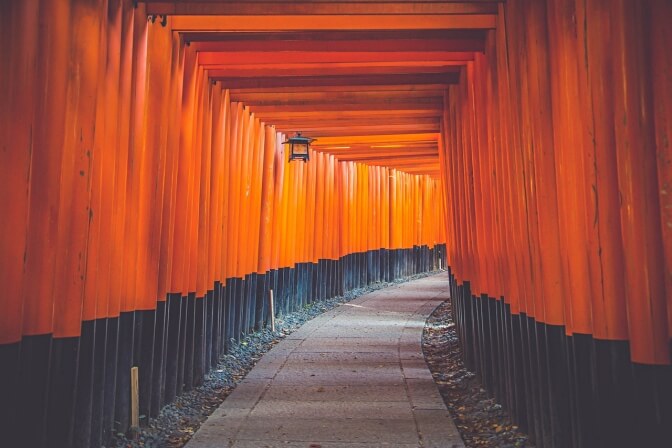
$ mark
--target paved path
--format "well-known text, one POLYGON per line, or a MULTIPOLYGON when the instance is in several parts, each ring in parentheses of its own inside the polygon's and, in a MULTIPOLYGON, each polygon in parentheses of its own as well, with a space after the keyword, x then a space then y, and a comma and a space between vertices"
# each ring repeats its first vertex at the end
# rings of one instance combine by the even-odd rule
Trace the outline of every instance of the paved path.
POLYGON ((421 347, 421 337, 425 320, 435 307, 448 297, 448 282, 445 273, 376 291, 334 309, 308 322, 277 345, 263 357, 225 401, 206 421, 188 444, 186 448, 225 447, 248 448, 281 447, 329 448, 418 447, 458 448, 464 446, 425 363, 421 347))

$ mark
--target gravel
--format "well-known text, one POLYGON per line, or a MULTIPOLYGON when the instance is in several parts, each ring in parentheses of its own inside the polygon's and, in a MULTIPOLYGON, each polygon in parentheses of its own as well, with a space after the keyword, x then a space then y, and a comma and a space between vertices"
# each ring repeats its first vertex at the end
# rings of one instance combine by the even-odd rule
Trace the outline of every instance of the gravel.
POLYGON ((367 293, 396 284, 436 274, 432 272, 417 275, 389 283, 378 283, 350 291, 344 295, 318 302, 314 302, 295 312, 276 318, 276 331, 272 332, 268 328, 249 334, 237 342, 232 343, 228 354, 224 355, 217 366, 205 377, 203 385, 182 394, 172 403, 164 407, 157 418, 150 418, 148 422, 145 416, 141 416, 141 428, 134 434, 116 433, 107 445, 108 448, 135 447, 175 448, 184 446, 205 420, 224 400, 264 354, 282 339, 296 330, 304 323, 324 312, 367 293))
POLYGON ((467 447, 490 448, 531 448, 535 445, 514 425, 505 409, 486 393, 475 373, 467 370, 462 361, 462 356, 451 312, 450 302, 446 301, 438 307, 427 320, 423 335, 423 349, 426 361, 451 415, 467 447))

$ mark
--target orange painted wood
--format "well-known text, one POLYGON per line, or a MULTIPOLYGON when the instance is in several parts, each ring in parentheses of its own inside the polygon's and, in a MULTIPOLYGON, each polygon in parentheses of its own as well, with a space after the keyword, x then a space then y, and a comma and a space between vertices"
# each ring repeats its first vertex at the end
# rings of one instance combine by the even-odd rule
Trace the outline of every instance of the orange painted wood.
POLYGON ((87 247, 86 271, 85 276, 83 306, 81 320, 92 320, 103 316, 106 312, 106 304, 99 303, 97 293, 99 271, 102 271, 102 262, 99 266, 101 247, 101 225, 104 218, 109 219, 103 211, 103 201, 109 198, 103 198, 104 182, 111 182, 109 168, 113 155, 107 144, 105 132, 106 114, 106 73, 108 56, 108 21, 104 19, 101 23, 100 29, 101 37, 99 41, 99 48, 101 57, 96 75, 98 82, 98 88, 96 94, 96 105, 94 115, 94 123, 93 143, 90 151, 91 163, 91 177, 90 202, 88 208, 89 229, 87 247))
POLYGON ((223 124, 223 140, 222 145, 223 159, 220 176, 222 194, 221 205, 221 229, 218 236, 220 249, 220 258, 218 262, 218 267, 219 278, 224 284, 228 276, 227 266, 229 241, 228 236, 229 223, 230 183, 231 180, 229 175, 230 167, 230 154, 232 127, 232 116, 230 96, 229 90, 227 90, 223 101, 223 115, 225 118, 223 124))
POLYGON ((195 100, 195 115, 192 123, 193 129, 191 145, 191 150, 194 151, 192 175, 190 179, 191 184, 189 245, 190 249, 188 279, 188 291, 196 294, 197 299, 203 298, 206 292, 206 288, 204 275, 207 271, 207 252, 204 233, 206 231, 209 211, 208 206, 208 190, 207 185, 209 180, 208 159, 210 154, 209 143, 210 136, 204 131, 210 123, 209 90, 210 83, 202 67, 198 67, 196 75, 195 100))
POLYGON ((670 359, 665 291, 663 246, 659 202, 649 200, 657 197, 658 188, 653 119, 651 112, 652 94, 648 80, 651 75, 644 58, 644 48, 649 45, 644 39, 644 5, 619 0, 610 10, 614 34, 612 68, 614 75, 614 123, 615 127, 619 189, 622 195, 621 212, 621 223, 625 262, 625 281, 631 355, 633 361, 648 364, 669 364, 670 359))
MULTIPOLYGON (((101 98, 106 106, 104 127, 95 131, 102 131, 105 149, 103 185, 101 191, 102 204, 97 214, 101 222, 100 233, 103 239, 100 245, 100 261, 98 265, 99 272, 96 287, 98 307, 97 317, 115 317, 119 315, 119 305, 116 299, 112 297, 111 290, 116 279, 111 277, 111 270, 114 245, 108 242, 116 232, 116 228, 124 226, 116 208, 116 195, 122 188, 116 183, 120 178, 120 172, 127 168, 119 166, 119 159, 123 152, 119 150, 119 126, 118 119, 120 95, 118 90, 120 71, 120 58, 112 57, 107 60, 102 89, 105 95, 101 98)), ((119 55, 122 37, 122 4, 118 1, 110 1, 108 5, 107 26, 107 52, 111 55, 119 55)))
POLYGON ((452 78, 458 72, 459 68, 464 62, 460 60, 451 60, 449 61, 433 61, 426 63, 414 61, 408 62, 357 63, 291 64, 253 64, 243 65, 225 64, 207 65, 212 77, 218 79, 229 79, 233 81, 250 77, 276 77, 339 76, 392 75, 438 75, 452 78))
POLYGON ((327 156, 327 181, 328 183, 327 196, 325 201, 327 205, 327 223, 325 227, 325 235, 327 251, 326 257, 333 260, 338 258, 338 249, 340 246, 341 235, 338 231, 337 226, 338 226, 336 218, 339 212, 337 197, 337 192, 338 182, 335 178, 336 172, 335 168, 336 162, 334 156, 327 156))
POLYGON ((208 290, 212 290, 214 285, 209 276, 210 266, 209 268, 211 244, 209 237, 209 230, 213 218, 212 211, 212 142, 213 132, 212 128, 213 122, 213 87, 204 73, 201 91, 202 124, 200 128, 200 138, 196 147, 201 153, 200 175, 198 177, 198 183, 200 190, 198 233, 196 293, 196 297, 205 297, 208 290))
POLYGON ((244 88, 230 89, 232 94, 288 93, 319 92, 367 92, 371 91, 388 92, 429 91, 434 91, 438 89, 444 89, 447 85, 445 82, 412 84, 404 83, 388 83, 365 85, 350 84, 345 86, 331 85, 323 85, 318 87, 307 85, 302 85, 278 87, 263 86, 244 88))
MULTIPOLYGON (((435 197, 435 181, 400 171, 433 172, 436 138, 409 146, 404 151, 428 149, 426 162, 396 158, 399 171, 340 160, 332 154, 313 152, 310 164, 288 163, 279 142, 284 138, 259 118, 274 118, 273 114, 258 115, 241 103, 234 103, 222 84, 213 84, 195 54, 170 28, 147 22, 143 3, 136 9, 114 0, 98 11, 73 2, 36 8, 29 5, 5 7, 2 34, 16 49, 2 48, 2 56, 19 62, 0 72, 8 103, 2 107, 2 134, 16 148, 31 147, 31 127, 44 123, 33 136, 33 152, 2 154, 10 169, 2 172, 14 183, 6 189, 12 201, 2 228, 13 236, 2 240, 3 279, 14 286, 15 299, 5 306, 0 342, 19 340, 22 335, 53 332, 58 337, 78 336, 82 319, 117 317, 121 311, 151 310, 170 293, 204 295, 219 280, 280 267, 384 247, 403 247, 434 242, 430 222, 440 225, 430 204, 435 197), (64 20, 40 29, 36 36, 19 30, 12 24, 33 25, 53 12, 64 20), (77 67, 77 76, 67 76, 71 67, 77 67), (26 266, 15 262, 25 254, 26 266)), ((418 107, 436 103, 433 94, 415 93, 390 102, 408 109, 345 111, 341 130, 362 118, 376 120, 382 131, 386 119, 400 126, 418 126, 408 119, 429 115, 437 126, 442 104, 418 113, 418 107)), ((375 158, 400 156, 403 152, 384 147, 401 129, 397 128, 393 137, 383 136, 375 158)), ((371 96, 381 98, 379 86, 370 86, 371 96)), ((307 116, 326 120, 316 110, 307 116)), ((261 112, 273 102, 261 100, 261 112)), ((354 134, 354 142, 366 140, 354 134)), ((419 85, 419 92, 432 92, 419 85)))
POLYGON ((142 161, 143 124, 146 92, 145 79, 147 64, 147 22, 143 18, 143 8, 138 8, 135 12, 133 22, 133 49, 134 59, 132 71, 130 124, 127 184, 126 196, 127 200, 127 212, 129 217, 126 221, 124 234, 127 247, 127 261, 125 274, 126 280, 124 284, 121 306, 121 311, 134 311, 139 294, 138 281, 142 274, 139 267, 141 251, 145 246, 144 239, 141 244, 141 221, 145 212, 140 210, 140 185, 142 161))
POLYGON ((250 93, 242 92, 231 95, 235 101, 242 101, 251 106, 255 105, 274 104, 286 104, 310 102, 322 102, 327 101, 349 103, 361 101, 395 101, 399 99, 409 100, 418 98, 422 101, 438 97, 442 99, 443 95, 442 90, 371 90, 355 91, 345 90, 333 92, 315 90, 311 91, 287 92, 274 92, 250 93))
POLYGON ((240 168, 238 162, 240 154, 239 148, 240 148, 238 136, 240 132, 240 124, 242 112, 242 103, 231 102, 231 120, 230 124, 231 128, 227 155, 228 165, 228 184, 227 227, 226 242, 227 246, 226 257, 226 278, 235 278, 237 274, 235 267, 235 258, 237 243, 235 237, 236 221, 239 216, 239 182, 240 168))
POLYGON ((672 209, 668 193, 672 185, 672 165, 670 140, 672 139, 672 88, 669 77, 664 76, 672 71, 672 58, 669 51, 668 43, 672 41, 671 29, 665 24, 665 18, 670 16, 672 5, 668 2, 658 0, 651 3, 650 8, 650 21, 651 71, 653 95, 653 110, 656 133, 656 152, 658 156, 658 178, 662 233, 665 262, 665 283, 667 303, 668 325, 669 336, 672 340, 672 209))
POLYGON ((168 121, 169 95, 165 94, 170 88, 170 71, 172 55, 172 40, 169 31, 151 26, 148 31, 148 61, 146 83, 148 91, 144 122, 144 127, 146 131, 144 140, 145 164, 141 181, 146 187, 146 205, 150 208, 147 225, 142 231, 147 233, 147 240, 146 252, 141 255, 145 265, 146 278, 140 279, 144 285, 144 292, 140 299, 143 309, 154 309, 157 300, 165 301, 167 290, 166 278, 161 275, 159 266, 166 266, 168 258, 168 238, 163 236, 164 231, 168 233, 169 224, 164 225, 164 217, 169 211, 170 192, 164 195, 172 176, 172 160, 168 162, 165 151, 168 137, 168 126, 161 125, 168 121))
POLYGON ((219 16, 177 16, 173 18, 172 23, 173 29, 181 31, 234 31, 243 32, 263 30, 268 31, 326 30, 404 30, 427 29, 490 29, 495 27, 495 15, 486 14, 444 15, 427 15, 423 14, 403 15, 358 15, 354 16, 336 15, 290 15, 284 14, 271 16, 255 15, 239 16, 235 15, 219 16))
POLYGON ((620 201, 618 186, 614 130, 613 126, 614 106, 612 93, 613 85, 613 75, 610 60, 611 47, 610 40, 611 27, 604 14, 610 7, 608 2, 593 2, 583 10, 581 4, 577 3, 577 17, 585 17, 586 22, 590 25, 585 35, 578 34, 579 50, 582 42, 588 42, 585 47, 586 57, 591 58, 586 66, 588 89, 590 93, 589 108, 592 112, 589 121, 587 151, 594 154, 594 165, 589 167, 588 175, 594 178, 595 186, 593 190, 589 210, 596 210, 597 216, 596 220, 599 246, 599 265, 590 268, 601 276, 601 281, 592 283, 593 334, 598 339, 624 340, 628 338, 628 329, 625 298, 623 246, 621 242, 620 201))
MULTIPOLYGON (((109 315, 118 316, 122 309, 128 275, 126 271, 127 267, 128 254, 131 250, 126 246, 127 216, 127 197, 129 178, 129 167, 130 133, 131 123, 128 118, 131 114, 132 96, 132 81, 133 77, 135 11, 131 8, 121 5, 120 56, 118 82, 118 94, 119 100, 116 121, 117 125, 116 136, 117 158, 114 183, 115 187, 113 210, 115 227, 111 237, 112 247, 110 269, 110 290, 109 315)), ((72 129, 67 124, 65 129, 72 129)))
POLYGON ((7 289, 2 302, 3 311, 0 315, 0 343, 13 343, 19 341, 22 335, 22 315, 23 297, 21 293, 24 273, 24 260, 28 225, 29 195, 28 180, 30 171, 31 131, 34 100, 37 93, 33 88, 36 77, 34 66, 38 48, 34 31, 38 26, 39 15, 35 3, 23 2, 19 5, 5 2, 0 5, 0 35, 5 43, 0 51, 3 61, 12 60, 12 64, 4 64, 0 71, 0 91, 4 100, 0 104, 0 137, 4 144, 16 149, 0 151, 0 172, 5 183, 0 204, 0 211, 3 217, 0 235, 0 280, 7 289))
POLYGON ((550 81, 546 74, 548 70, 548 48, 546 25, 546 5, 531 2, 526 11, 529 15, 526 22, 530 24, 527 30, 526 41, 528 52, 527 77, 527 85, 522 85, 522 90, 528 94, 527 98, 523 97, 525 109, 529 111, 527 119, 534 121, 528 123, 531 133, 527 138, 530 153, 529 158, 533 157, 535 169, 535 178, 538 213, 539 257, 543 261, 540 265, 543 293, 535 297, 535 309, 543 311, 543 321, 548 324, 561 325, 565 323, 563 300, 566 293, 563 288, 563 272, 560 260, 560 247, 557 185, 555 155, 552 137, 552 126, 550 88, 550 81))
POLYGON ((595 215, 587 212, 587 195, 590 189, 585 177, 585 164, 590 161, 584 156, 585 152, 577 149, 582 148, 581 125, 585 122, 582 105, 579 101, 579 83, 577 67, 581 64, 572 38, 577 32, 574 17, 576 13, 572 3, 552 1, 547 2, 547 16, 550 54, 549 65, 551 76, 551 100, 553 116, 553 141, 556 164, 556 177, 558 184, 558 216, 560 224, 559 228, 561 241, 560 250, 563 266, 564 291, 573 291, 568 297, 564 298, 567 333, 592 334, 591 290, 589 256, 586 250, 588 243, 588 225, 595 220, 595 215), (573 185, 565 189, 564 185, 573 185))
POLYGON ((64 131, 62 108, 65 98, 65 88, 67 80, 67 53, 70 37, 68 31, 69 8, 67 4, 46 5, 38 11, 39 28, 35 30, 37 49, 35 56, 35 84, 26 87, 36 90, 31 116, 27 117, 30 128, 30 141, 22 150, 29 152, 30 166, 24 174, 28 179, 28 184, 21 180, 28 192, 27 229, 25 250, 18 259, 23 261, 23 281, 21 294, 23 301, 23 334, 33 335, 51 333, 53 324, 53 287, 58 231, 60 176, 63 135, 64 131), (63 22, 45 24, 45 18, 53 15, 63 22))
POLYGON ((258 272, 260 260, 259 255, 260 251, 261 229, 262 189, 262 184, 265 154, 265 143, 266 133, 265 126, 259 120, 255 118, 254 125, 254 132, 252 168, 251 177, 252 181, 251 196, 251 242, 248 249, 250 252, 250 260, 248 272, 258 272))
POLYGON ((274 142, 274 182, 273 205, 273 223, 271 231, 271 269, 276 269, 280 267, 280 235, 283 212, 282 209, 282 204, 284 177, 284 145, 281 145, 283 135, 278 133, 274 142))
POLYGON ((280 154, 280 162, 283 166, 283 171, 282 186, 279 207, 282 211, 279 227, 278 237, 279 245, 279 255, 278 268, 290 267, 290 262, 287 249, 289 242, 289 234, 291 226, 289 224, 289 206, 290 196, 292 193, 291 186, 293 182, 293 173, 292 168, 288 161, 289 154, 286 145, 282 145, 283 150, 280 154))
POLYGON ((272 259, 273 233, 275 210, 274 211, 275 181, 274 175, 276 151, 275 140, 275 131, 273 127, 265 125, 264 130, 265 134, 264 145, 263 170, 263 182, 261 194, 260 226, 259 262, 258 273, 264 273, 273 268, 272 259))
POLYGON ((500 113, 503 120, 503 135, 508 139, 509 157, 504 166, 505 170, 507 166, 511 173, 509 179, 511 191, 509 211, 512 215, 518 217, 516 251, 519 255, 519 287, 521 311, 532 317, 537 317, 534 297, 541 293, 541 285, 539 267, 539 252, 537 222, 533 215, 536 205, 533 185, 530 181, 534 173, 525 162, 525 153, 515 149, 522 147, 526 150, 530 147, 523 145, 521 92, 524 73, 519 73, 517 65, 508 63, 510 59, 514 58, 518 47, 524 44, 524 30, 520 23, 521 15, 518 9, 513 9, 516 5, 512 3, 510 13, 504 14, 504 8, 500 5, 501 26, 497 29, 502 37, 505 29, 509 45, 498 52, 498 69, 501 74, 501 86, 503 93, 500 113), (514 111, 512 115, 507 109, 507 104, 511 104, 514 111))
MULTIPOLYGON (((269 68, 291 68, 292 64, 362 63, 409 62, 459 61, 464 62, 473 60, 473 52, 430 51, 405 52, 401 51, 389 52, 375 52, 357 51, 353 49, 349 51, 330 52, 318 51, 284 51, 273 53, 258 51, 251 51, 240 53, 200 52, 198 58, 199 64, 207 68, 216 69, 219 65, 234 69, 238 66, 250 65, 269 66, 269 68)), ((456 68, 447 69, 452 73, 457 72, 456 68)), ((214 74, 215 79, 221 75, 214 74)), ((307 74, 302 76, 311 76, 307 74)))
POLYGON ((234 33, 201 32, 181 33, 197 51, 231 53, 238 53, 254 51, 272 53, 280 51, 292 51, 351 52, 354 48, 368 52, 426 52, 430 51, 483 52, 483 30, 454 30, 378 31, 342 31, 288 32, 270 34, 262 32, 234 33))
POLYGON ((211 217, 208 224, 208 269, 206 285, 210 288, 214 288, 215 282, 221 280, 220 272, 221 266, 221 254, 222 204, 223 166, 224 156, 225 124, 226 116, 223 102, 227 100, 226 92, 221 90, 221 85, 213 86, 212 107, 212 125, 211 159, 210 182, 211 189, 210 198, 210 207, 211 217))
POLYGON ((380 1, 372 2, 281 2, 250 2, 234 3, 205 1, 175 2, 159 2, 149 1, 147 7, 148 14, 191 15, 262 15, 284 15, 288 14, 299 15, 348 15, 373 14, 377 15, 400 14, 492 14, 497 12, 496 2, 483 2, 479 3, 463 2, 448 3, 428 2, 384 2, 380 1))
POLYGON ((193 93, 195 78, 195 52, 185 48, 183 67, 183 89, 178 100, 181 107, 180 126, 177 169, 175 191, 176 189, 175 206, 176 210, 172 251, 173 256, 170 291, 184 294, 188 292, 186 279, 188 246, 187 247, 188 216, 185 212, 188 206, 188 191, 191 166, 190 162, 191 154, 187 145, 191 138, 191 127, 189 121, 193 112, 193 93))
MULTIPOLYGON (((82 303, 85 275, 87 237, 89 222, 88 206, 91 170, 91 151, 94 129, 95 105, 89 100, 95 96, 98 84, 97 74, 100 54, 98 46, 90 46, 89 41, 99 41, 100 27, 100 18, 92 17, 94 12, 79 4, 71 5, 71 17, 87 17, 95 20, 78 20, 72 23, 71 40, 70 63, 81 67, 80 78, 70 77, 65 88, 63 152, 61 168, 61 185, 59 211, 59 244, 57 252, 64 257, 56 266, 54 282, 54 323, 53 333, 55 337, 77 337, 81 331, 82 303)), ((129 43, 132 47, 132 14, 130 14, 129 43)), ((119 90, 123 97, 129 96, 124 94, 131 86, 119 90)), ((4 324, 0 323, 0 328, 4 328, 4 324)))
POLYGON ((323 184, 324 180, 323 178, 318 179, 317 174, 319 162, 315 152, 311 150, 311 156, 315 162, 306 166, 306 179, 308 191, 306 206, 306 218, 307 216, 305 231, 307 236, 304 254, 304 260, 317 263, 320 257, 316 252, 316 234, 322 230, 321 228, 316 225, 318 210, 318 199, 317 184, 323 184))
POLYGON ((294 90, 300 87, 307 87, 313 90, 317 88, 321 89, 338 88, 342 89, 346 86, 349 90, 353 85, 369 90, 377 86, 391 86, 412 84, 423 85, 434 89, 438 85, 444 86, 458 82, 458 74, 451 73, 405 74, 341 75, 329 76, 284 76, 278 77, 270 76, 250 78, 230 77, 220 77, 212 79, 221 82, 230 89, 254 91, 268 88, 294 90))
POLYGON ((188 168, 185 187, 187 196, 183 211, 185 218, 185 243, 184 262, 182 274, 183 293, 196 293, 196 258, 198 211, 197 179, 200 166, 199 152, 194 149, 194 145, 198 137, 199 106, 198 97, 202 80, 202 71, 194 61, 190 59, 189 63, 193 66, 190 76, 189 90, 183 94, 189 96, 190 113, 185 118, 185 124, 186 129, 183 150, 188 153, 186 163, 188 168))

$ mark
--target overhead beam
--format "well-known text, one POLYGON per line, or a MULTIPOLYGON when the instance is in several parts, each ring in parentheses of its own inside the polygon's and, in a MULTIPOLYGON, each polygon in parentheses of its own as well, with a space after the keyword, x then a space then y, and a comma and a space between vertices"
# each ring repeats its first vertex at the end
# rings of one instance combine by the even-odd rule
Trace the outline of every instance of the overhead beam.
MULTIPOLYGON (((235 33, 241 40, 225 39, 233 33, 183 33, 184 39, 192 44, 196 51, 203 51, 236 53, 253 51, 271 53, 281 51, 312 51, 335 52, 349 52, 353 49, 369 52, 431 52, 440 51, 463 52, 484 52, 484 36, 473 37, 421 39, 416 37, 403 39, 380 37, 380 33, 372 33, 364 39, 330 40, 328 36, 321 37, 315 36, 303 37, 299 35, 294 39, 288 38, 273 40, 243 40, 248 33, 235 33)), ((283 36, 290 33, 268 33, 272 36, 279 34, 283 36)))
POLYGON ((313 149, 320 152, 327 152, 337 154, 346 154, 351 156, 372 157, 376 156, 378 157, 394 155, 404 156, 405 155, 438 155, 438 147, 436 144, 432 146, 410 146, 398 148, 384 149, 372 149, 367 146, 356 146, 354 145, 350 147, 344 146, 329 146, 313 149))
MULTIPOLYGON (((372 156, 371 154, 357 154, 343 153, 333 154, 340 159, 345 159, 364 162, 375 161, 383 163, 405 163, 404 161, 417 159, 418 158, 422 158, 426 160, 431 160, 434 162, 438 160, 438 152, 433 153, 401 154, 381 154, 372 156)), ((331 154, 328 150, 323 152, 331 154)))
POLYGON ((411 110, 407 111, 393 110, 378 110, 374 111, 323 111, 301 112, 276 112, 256 113, 257 117, 269 124, 273 124, 275 120, 285 120, 290 119, 299 122, 303 120, 310 120, 321 119, 326 121, 344 119, 355 119, 364 120, 388 117, 406 117, 429 118, 438 118, 442 116, 442 113, 438 113, 433 110, 411 110))
POLYGON ((296 87, 349 86, 364 86, 404 84, 429 84, 446 86, 459 83, 459 73, 454 73, 440 74, 405 74, 383 75, 323 76, 298 76, 249 78, 211 77, 212 80, 221 82, 223 87, 229 89, 260 88, 296 87))
POLYGON ((398 99, 421 99, 435 97, 443 97, 444 91, 439 89, 435 90, 412 90, 390 91, 364 90, 366 91, 341 91, 331 92, 319 91, 285 92, 249 93, 244 92, 236 93, 231 93, 231 101, 241 101, 248 105, 259 104, 274 104, 284 102, 290 103, 297 102, 329 101, 331 102, 340 101, 347 102, 370 101, 383 101, 387 100, 394 101, 398 99))
MULTIPOLYGON (((416 163, 408 163, 398 164, 390 162, 382 162, 376 161, 362 162, 368 165, 379 166, 385 166, 408 172, 414 173, 439 170, 438 157, 435 162, 431 161, 424 161, 416 163)), ((338 160, 348 160, 344 159, 337 157, 338 160)))
POLYGON ((325 76, 348 75, 417 74, 459 74, 460 66, 465 62, 442 63, 413 65, 409 63, 363 63, 349 64, 345 63, 333 64, 253 64, 241 66, 236 65, 228 66, 224 65, 208 66, 209 76, 213 78, 225 77, 230 78, 277 76, 278 77, 297 76, 325 76))
MULTIPOLYGON (((371 133, 395 135, 401 132, 436 132, 440 130, 439 127, 426 126, 394 125, 388 127, 380 126, 352 128, 328 128, 310 127, 304 126, 300 121, 293 125, 289 125, 275 126, 278 131, 285 133, 290 133, 301 132, 305 135, 311 137, 326 138, 352 136, 356 137, 370 135, 371 133)), ((265 124, 274 125, 271 119, 261 119, 265 124)))
POLYGON ((386 2, 382 1, 368 2, 296 2, 288 1, 284 2, 262 1, 257 2, 241 1, 214 2, 208 1, 185 1, 148 1, 147 14, 194 15, 343 15, 365 15, 378 14, 382 15, 399 14, 455 14, 459 15, 472 14, 497 14, 497 6, 496 2, 484 2, 480 3, 466 2, 386 2))
MULTIPOLYGON (((382 125, 366 127, 350 128, 314 127, 306 126, 299 122, 295 125, 291 125, 277 126, 276 128, 281 131, 287 133, 292 133, 298 131, 304 132, 304 134, 312 137, 317 136, 335 137, 338 136, 357 136, 368 135, 372 133, 382 133, 395 134, 401 132, 438 132, 441 128, 437 125, 427 125, 423 126, 417 125, 382 125)), ((273 124, 270 120, 267 124, 273 124)))
POLYGON ((383 166, 391 166, 409 168, 420 168, 435 167, 438 163, 438 155, 434 156, 402 157, 372 158, 368 159, 359 157, 353 157, 346 155, 334 155, 339 160, 343 160, 354 161, 372 165, 383 166))
POLYGON ((231 95, 242 94, 290 93, 317 92, 360 92, 364 91, 395 92, 400 92, 438 90, 444 91, 448 86, 443 83, 431 84, 387 84, 351 85, 331 86, 327 85, 321 86, 303 86, 267 87, 229 88, 231 95))
MULTIPOLYGON (((278 131, 291 132, 301 131, 311 135, 328 137, 341 136, 357 136, 377 134, 437 133, 439 133, 440 125, 438 118, 411 118, 397 117, 371 118, 364 120, 359 118, 351 119, 327 119, 321 116, 321 119, 288 119, 276 118, 267 124, 274 125, 278 131)), ((320 143, 315 141, 314 145, 320 143)))
POLYGON ((270 31, 331 30, 411 30, 434 29, 495 29, 496 14, 415 14, 381 15, 370 14, 360 15, 299 15, 283 14, 281 15, 226 15, 222 16, 202 15, 180 15, 170 17, 169 24, 174 31, 207 31, 230 32, 270 31))
POLYGON ((474 59, 473 52, 436 51, 430 52, 381 52, 351 51, 345 52, 301 51, 287 51, 271 53, 256 51, 240 53, 212 52, 199 52, 197 61, 206 68, 212 65, 274 64, 289 64, 355 62, 363 62, 367 63, 378 62, 396 62, 409 61, 413 62, 432 61, 470 61, 474 59))
POLYGON ((344 109, 351 105, 357 107, 370 105, 374 108, 382 107, 393 108, 414 108, 417 106, 428 106, 443 107, 443 98, 439 96, 407 97, 400 95, 401 96, 359 98, 355 97, 316 98, 308 99, 274 99, 250 101, 243 101, 247 106, 289 108, 297 106, 310 106, 319 108, 325 105, 334 106, 338 105, 344 109))
POLYGON ((374 111, 395 109, 404 110, 418 110, 438 112, 440 113, 443 109, 443 105, 437 102, 431 103, 403 102, 397 103, 379 103, 366 102, 362 103, 326 103, 304 104, 295 104, 279 106, 268 106, 264 105, 251 107, 249 108, 258 115, 262 115, 266 112, 278 112, 282 113, 289 112, 298 112, 341 111, 374 111))
POLYGON ((397 134, 393 136, 387 135, 369 135, 365 137, 352 138, 342 137, 327 139, 321 139, 318 146, 333 145, 335 146, 343 144, 348 141, 355 141, 359 143, 375 144, 384 143, 392 143, 396 144, 403 143, 432 142, 437 142, 439 137, 439 133, 430 133, 416 134, 411 133, 407 134, 397 134))
POLYGON ((424 146, 418 146, 410 145, 397 148, 390 148, 360 147, 354 146, 350 149, 337 149, 340 147, 325 147, 330 148, 329 152, 355 157, 378 159, 388 157, 417 157, 421 156, 426 157, 433 157, 438 155, 438 144, 424 146))
POLYGON ((317 127, 352 128, 382 125, 409 125, 413 126, 434 125, 439 125, 441 121, 437 118, 411 117, 396 117, 386 116, 384 117, 374 117, 370 118, 364 122, 360 119, 356 117, 352 118, 346 118, 332 119, 327 122, 322 118, 304 119, 298 120, 295 118, 278 118, 274 125, 278 126, 293 125, 300 122, 307 126, 317 127))
POLYGON ((375 154, 396 154, 403 155, 409 153, 419 153, 438 154, 438 146, 435 141, 433 144, 411 144, 401 145, 395 148, 373 148, 369 145, 359 144, 354 142, 349 144, 323 146, 312 148, 317 151, 335 153, 339 153, 354 155, 361 155, 366 154, 370 155, 375 154))

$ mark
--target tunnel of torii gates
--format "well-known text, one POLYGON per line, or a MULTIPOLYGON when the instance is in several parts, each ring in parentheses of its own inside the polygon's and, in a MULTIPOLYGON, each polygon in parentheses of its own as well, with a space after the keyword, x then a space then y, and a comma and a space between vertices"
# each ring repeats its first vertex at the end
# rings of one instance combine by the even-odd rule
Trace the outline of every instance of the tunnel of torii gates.
POLYGON ((670 366, 672 326, 672 30, 672 2, 665 0, 366 1, 352 2, 253 0, 243 2, 94 0, 0 1, 0 446, 98 446, 130 425, 131 368, 139 368, 140 414, 151 417, 182 392, 198 386, 232 341, 267 324, 269 290, 274 290, 278 315, 368 284, 448 267, 451 282, 452 304, 465 363, 540 447, 672 447, 672 370, 670 366), (299 131, 315 139, 308 163, 288 160, 285 138, 299 131))

